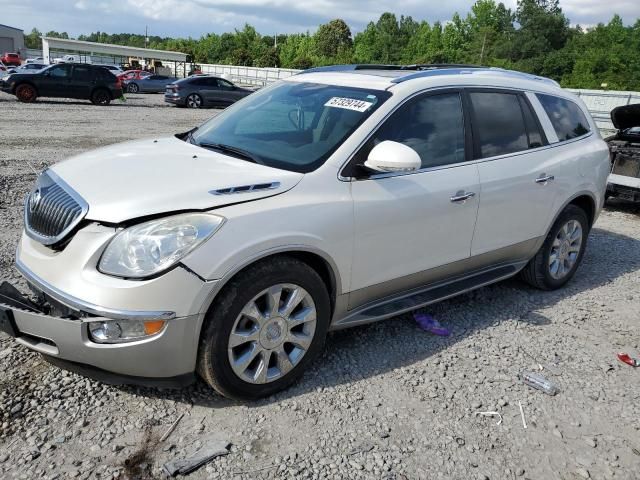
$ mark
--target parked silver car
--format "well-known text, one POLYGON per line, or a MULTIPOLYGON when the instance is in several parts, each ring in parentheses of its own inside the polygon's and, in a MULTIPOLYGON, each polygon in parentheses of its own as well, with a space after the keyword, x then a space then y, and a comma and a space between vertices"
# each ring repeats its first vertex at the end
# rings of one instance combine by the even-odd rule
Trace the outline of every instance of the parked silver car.
POLYGON ((160 93, 165 91, 166 86, 178 80, 178 78, 161 75, 150 75, 140 79, 124 80, 124 89, 130 93, 160 93))
POLYGON ((43 171, 25 202, 25 230, 17 249, 16 264, 38 297, 35 302, 3 283, 0 328, 57 364, 111 381, 179 385, 192 381, 196 371, 211 386, 228 397, 248 399, 273 394, 294 382, 321 352, 328 331, 385 319, 521 273, 528 283, 542 289, 559 289, 575 274, 584 253, 589 232, 603 205, 610 153, 582 101, 549 79, 498 69, 460 67, 377 70, 364 66, 340 66, 295 75, 246 97, 199 127, 176 136, 138 140, 80 154, 43 171))

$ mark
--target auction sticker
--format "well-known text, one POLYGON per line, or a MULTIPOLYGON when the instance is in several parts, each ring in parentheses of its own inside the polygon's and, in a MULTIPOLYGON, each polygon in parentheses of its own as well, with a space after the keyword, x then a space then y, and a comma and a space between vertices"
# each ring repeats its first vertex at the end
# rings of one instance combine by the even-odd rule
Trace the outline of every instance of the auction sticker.
POLYGON ((362 100, 349 98, 337 97, 333 97, 327 101, 324 106, 337 108, 341 108, 360 112, 364 112, 371 107, 374 103, 362 100))

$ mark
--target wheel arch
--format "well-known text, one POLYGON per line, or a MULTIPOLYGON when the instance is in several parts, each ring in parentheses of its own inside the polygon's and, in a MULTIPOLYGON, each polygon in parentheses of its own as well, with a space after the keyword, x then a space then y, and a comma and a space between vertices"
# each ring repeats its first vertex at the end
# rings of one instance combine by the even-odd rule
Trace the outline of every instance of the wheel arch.
POLYGON ((597 217, 598 210, 595 195, 589 191, 579 191, 565 201, 555 214, 550 223, 545 234, 545 238, 558 218, 569 205, 575 205, 584 210, 587 215, 589 222, 589 227, 592 227, 597 217))
MULTIPOLYGON (((252 257, 230 269, 223 277, 216 282, 215 286, 207 297, 202 308, 203 315, 202 322, 204 322, 204 318, 213 307, 218 296, 225 288, 228 283, 239 274, 258 263, 280 256, 286 256, 294 258, 310 266, 321 278, 327 289, 330 299, 332 317, 334 312, 337 298, 342 290, 342 283, 337 266, 330 256, 319 250, 311 247, 303 246, 291 246, 265 251, 252 257)), ((202 324, 198 327, 199 337, 202 328, 202 324)))
POLYGON ((36 95, 39 96, 39 91, 36 85, 32 82, 26 79, 24 79, 18 82, 13 86, 12 93, 13 94, 15 95, 18 88, 19 87, 23 85, 28 85, 32 87, 36 91, 36 95))
POLYGON ((107 92, 111 100, 114 100, 113 94, 109 88, 103 85, 96 85, 91 91, 89 97, 90 99, 93 98, 94 94, 98 91, 102 90, 107 92))
POLYGON ((569 205, 574 205, 582 209, 586 214, 589 221, 589 228, 591 228, 595 222, 597 209, 596 208, 596 203, 593 197, 589 194, 580 194, 567 203, 563 208, 563 210, 569 205))

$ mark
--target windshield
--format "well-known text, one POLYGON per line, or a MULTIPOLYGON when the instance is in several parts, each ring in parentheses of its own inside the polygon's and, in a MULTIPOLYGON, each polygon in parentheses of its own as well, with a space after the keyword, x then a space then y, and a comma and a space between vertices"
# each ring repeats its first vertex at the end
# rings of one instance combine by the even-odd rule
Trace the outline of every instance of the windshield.
POLYGON ((193 144, 218 148, 228 153, 232 150, 245 152, 243 156, 264 165, 303 173, 312 171, 322 165, 347 137, 389 97, 390 93, 383 91, 310 83, 289 82, 285 81, 255 92, 242 101, 207 122, 192 133, 190 139, 193 144))

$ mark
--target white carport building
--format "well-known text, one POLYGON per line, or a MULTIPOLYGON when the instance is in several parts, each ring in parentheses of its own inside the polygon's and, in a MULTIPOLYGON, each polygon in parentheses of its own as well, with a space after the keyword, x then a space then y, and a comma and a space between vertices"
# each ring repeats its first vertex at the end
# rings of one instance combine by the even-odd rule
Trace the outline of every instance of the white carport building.
POLYGON ((97 56, 101 60, 94 63, 109 63, 120 64, 129 63, 130 58, 142 59, 147 63, 152 60, 164 63, 172 63, 173 69, 177 76, 182 66, 182 72, 186 77, 186 64, 188 60, 188 55, 184 53, 171 51, 133 47, 76 40, 47 37, 42 37, 43 59, 52 63, 54 58, 70 53, 77 53, 81 56, 97 56))

